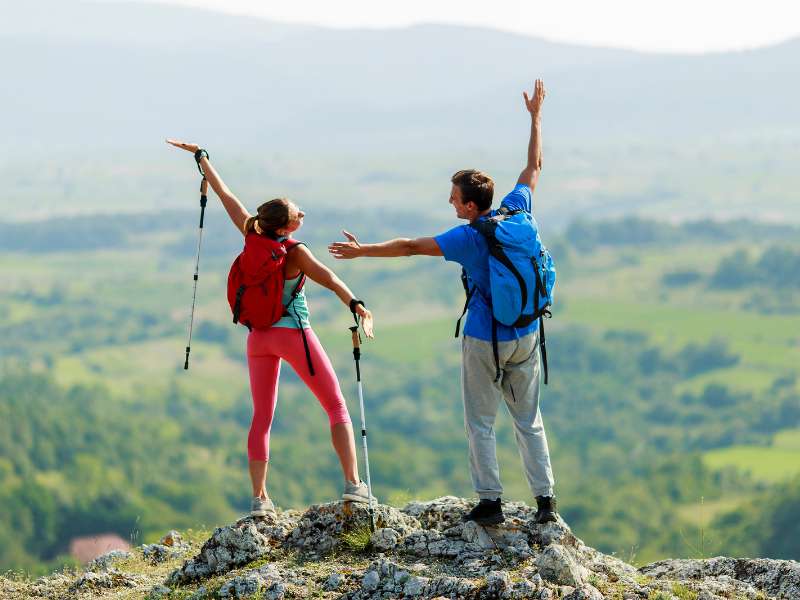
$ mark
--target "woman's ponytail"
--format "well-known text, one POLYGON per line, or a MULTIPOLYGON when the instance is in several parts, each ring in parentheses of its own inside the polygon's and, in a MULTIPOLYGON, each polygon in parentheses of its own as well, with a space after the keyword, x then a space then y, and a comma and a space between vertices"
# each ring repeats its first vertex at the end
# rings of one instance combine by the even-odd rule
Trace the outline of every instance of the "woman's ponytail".
POLYGON ((255 231, 255 224, 258 219, 258 216, 249 216, 245 221, 243 225, 243 231, 244 235, 248 234, 255 231))

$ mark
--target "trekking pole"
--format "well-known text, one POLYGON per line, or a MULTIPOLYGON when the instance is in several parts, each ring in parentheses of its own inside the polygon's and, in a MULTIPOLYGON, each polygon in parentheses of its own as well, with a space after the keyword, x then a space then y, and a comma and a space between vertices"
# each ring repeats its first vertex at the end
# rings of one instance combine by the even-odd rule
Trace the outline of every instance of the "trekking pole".
POLYGON ((205 209, 207 204, 207 195, 208 183, 203 170, 200 164, 200 159, 203 155, 208 156, 205 150, 199 150, 195 156, 198 168, 203 177, 201 182, 200 191, 200 204, 201 210, 200 214, 198 242, 196 256, 196 262, 193 280, 193 293, 187 344, 186 348, 184 369, 188 370, 195 308, 196 302, 196 296, 199 273, 199 264, 202 241, 205 209))
POLYGON ((360 409, 361 427, 362 442, 365 462, 367 483, 369 500, 368 501, 368 510, 370 518, 370 528, 373 533, 375 530, 375 520, 372 502, 373 498, 371 486, 371 481, 369 465, 367 438, 362 382, 361 383, 360 360, 361 355, 360 346, 360 337, 358 331, 358 318, 354 312, 354 318, 356 321, 356 325, 349 328, 352 334, 353 352, 356 367, 357 385, 360 409))

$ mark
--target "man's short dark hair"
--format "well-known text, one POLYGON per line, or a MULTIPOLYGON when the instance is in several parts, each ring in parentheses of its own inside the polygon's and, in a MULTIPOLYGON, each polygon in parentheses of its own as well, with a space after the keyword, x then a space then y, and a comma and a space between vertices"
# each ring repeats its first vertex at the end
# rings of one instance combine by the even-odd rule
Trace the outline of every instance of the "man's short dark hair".
POLYGON ((460 189, 463 203, 473 202, 479 211, 483 211, 491 207, 494 189, 494 181, 486 174, 480 171, 473 169, 468 169, 455 172, 450 181, 460 189))

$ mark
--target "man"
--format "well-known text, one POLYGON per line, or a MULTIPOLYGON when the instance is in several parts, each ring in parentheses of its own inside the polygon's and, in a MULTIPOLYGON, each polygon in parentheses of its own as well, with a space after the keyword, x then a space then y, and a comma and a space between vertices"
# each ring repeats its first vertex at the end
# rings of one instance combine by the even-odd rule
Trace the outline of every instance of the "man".
MULTIPOLYGON (((485 238, 470 225, 460 225, 436 237, 412 239, 401 238, 375 244, 360 244, 354 235, 344 232, 348 242, 334 242, 329 247, 330 254, 341 259, 364 257, 393 257, 417 255, 439 256, 461 264, 477 292, 471 295, 462 345, 462 388, 472 481, 480 502, 463 518, 484 525, 498 524, 504 521, 501 503, 502 488, 496 454, 494 424, 499 403, 504 399, 514 420, 515 435, 529 485, 537 501, 536 523, 556 521, 554 483, 547 442, 539 407, 540 356, 538 350, 538 321, 522 329, 497 324, 498 362, 496 366, 492 344, 492 318, 489 276, 489 251, 485 238), (496 367, 501 369, 502 377, 496 381, 496 367)), ((546 93, 542 81, 537 79, 531 98, 523 92, 525 104, 531 116, 531 129, 527 162, 513 191, 501 203, 511 210, 532 211, 532 195, 542 167, 541 131, 541 108, 546 93)), ((458 218, 472 223, 495 215, 491 208, 495 182, 487 175, 477 170, 462 170, 453 175, 450 199, 458 218)))

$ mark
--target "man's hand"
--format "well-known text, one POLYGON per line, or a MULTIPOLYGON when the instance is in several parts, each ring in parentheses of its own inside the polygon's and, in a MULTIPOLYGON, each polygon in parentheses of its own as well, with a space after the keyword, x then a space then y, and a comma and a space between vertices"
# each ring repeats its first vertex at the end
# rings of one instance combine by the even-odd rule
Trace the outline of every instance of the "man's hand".
POLYGON ((348 242, 334 242, 329 245, 328 250, 333 257, 339 259, 350 259, 362 256, 361 250, 361 246, 356 237, 352 234, 345 230, 342 230, 343 235, 348 239, 348 242))
POLYGON ((517 183, 529 186, 532 193, 536 185, 542 166, 541 115, 541 109, 546 93, 542 80, 536 79, 533 92, 531 97, 524 91, 523 95, 526 107, 531 116, 531 130, 527 156, 527 163, 520 175, 517 183))
POLYGON ((546 95, 546 92, 542 80, 537 79, 534 86, 534 90, 530 98, 524 90, 523 95, 527 110, 534 116, 539 114, 546 95))

